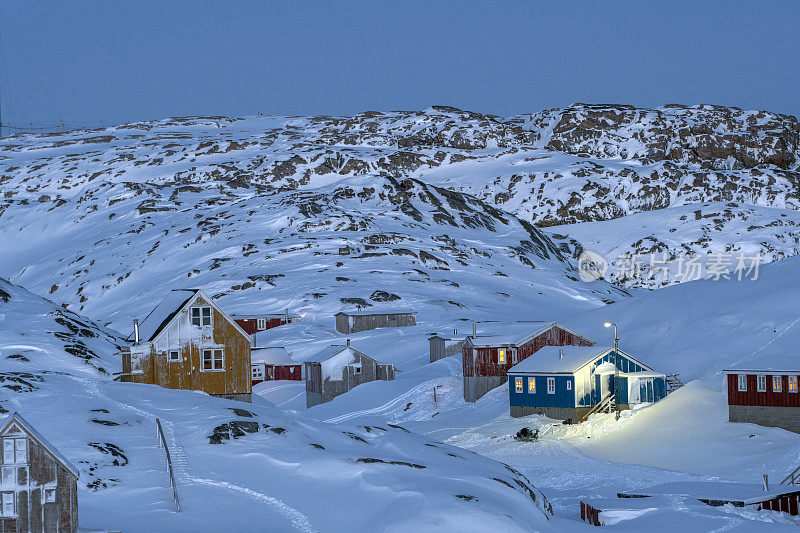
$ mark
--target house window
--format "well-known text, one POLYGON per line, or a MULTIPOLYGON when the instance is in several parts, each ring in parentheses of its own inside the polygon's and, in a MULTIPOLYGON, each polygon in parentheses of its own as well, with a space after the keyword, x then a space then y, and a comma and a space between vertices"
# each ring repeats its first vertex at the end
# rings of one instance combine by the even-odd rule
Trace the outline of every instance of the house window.
POLYGON ((553 377, 548 377, 547 380, 547 390, 548 394, 554 394, 555 392, 555 378, 553 377))
POLYGON ((566 390, 568 390, 568 391, 572 390, 572 382, 568 380, 566 383, 566 390))
POLYGON ((505 364, 506 362, 506 353, 504 349, 499 349, 498 352, 498 364, 505 364))
POLYGON ((257 318, 257 328, 259 331, 264 330, 266 329, 266 325, 267 321, 263 318, 259 318, 258 320, 257 318))
POLYGON ((788 391, 791 393, 797 393, 798 391, 798 380, 797 376, 789 376, 788 379, 788 391))
POLYGON ((255 380, 263 380, 264 375, 263 368, 259 365, 253 365, 252 368, 252 379, 255 380))
POLYGON ((738 377, 738 391, 747 391, 747 376, 743 374, 739 374, 738 377))
POLYGON ((28 466, 21 466, 17 468, 17 481, 20 486, 24 486, 28 484, 28 466))
POLYGON ((45 489, 44 494, 45 501, 46 503, 55 502, 56 500, 56 490, 54 489, 45 489))
POLYGON ((12 486, 17 484, 16 479, 16 467, 2 467, 2 484, 5 486, 12 486))
POLYGON ((212 318, 211 307, 192 307, 190 311, 191 323, 196 326, 212 326, 212 318))
POLYGON ((224 370, 224 349, 205 349, 203 352, 203 371, 217 371, 224 370))
POLYGON ((521 377, 516 377, 515 380, 515 390, 518 394, 523 392, 523 378, 521 377))
POLYGON ((7 517, 11 517, 15 516, 15 511, 14 492, 4 492, 0 495, 2 499, 2 516, 7 517))
POLYGON ((181 361, 181 357, 180 352, 179 350, 169 350, 168 353, 168 361, 171 362, 179 362, 181 361))
POLYGON ((773 392, 780 393, 782 392, 782 376, 778 375, 773 375, 772 378, 773 392))
POLYGON ((11 438, 5 438, 3 441, 3 464, 23 463, 27 463, 27 439, 23 438, 19 438, 15 439, 11 438))
POLYGON ((760 392, 766 392, 767 387, 766 386, 766 375, 758 375, 757 378, 757 391, 760 392))
POLYGON ((531 393, 536 393, 535 377, 529 377, 528 380, 528 392, 531 393))
POLYGON ((514 365, 518 363, 518 357, 517 350, 515 349, 511 349, 513 350, 510 350, 511 361, 514 365))

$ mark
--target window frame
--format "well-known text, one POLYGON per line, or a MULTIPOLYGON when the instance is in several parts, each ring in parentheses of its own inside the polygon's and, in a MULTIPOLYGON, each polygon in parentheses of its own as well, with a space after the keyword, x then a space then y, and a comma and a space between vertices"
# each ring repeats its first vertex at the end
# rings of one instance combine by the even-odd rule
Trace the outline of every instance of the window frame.
POLYGON ((189 316, 190 324, 194 326, 203 328, 208 327, 213 327, 213 313, 210 306, 200 305, 196 305, 189 308, 189 316))
POLYGON ((515 392, 517 393, 521 393, 524 391, 523 386, 523 377, 521 376, 515 376, 515 392))
POLYGON ((739 392, 746 392, 747 390, 747 375, 745 374, 738 374, 737 377, 737 387, 739 392))
POLYGON ((224 348, 218 348, 215 347, 211 348, 201 348, 201 372, 225 372, 225 352, 224 348), (206 353, 208 352, 212 353, 210 359, 211 364, 211 368, 206 368, 206 353), (219 368, 215 367, 218 360, 221 363, 219 368), (219 352, 219 358, 217 358, 217 352, 219 352))
POLYGON ((772 392, 775 393, 783 393, 782 380, 782 375, 772 375, 772 392))
POLYGON ((2 486, 17 486, 17 466, 10 466, 4 464, 1 471, 2 475, 2 486))
POLYGON ((511 363, 512 365, 516 365, 519 361, 518 360, 518 350, 513 348, 508 350, 510 355, 511 363))
POLYGON ((15 492, 11 491, 0 491, 0 496, 2 500, 0 503, 0 516, 7 517, 17 517, 16 506, 16 498, 15 492), (6 509, 8 502, 9 498, 11 502, 11 509, 10 513, 6 513, 6 509))
POLYGON ((52 503, 56 502, 56 498, 57 492, 55 488, 44 488, 42 495, 44 502, 42 503, 52 503), (50 497, 52 494, 52 500, 50 497))
POLYGON ((566 389, 567 391, 571 391, 572 389, 572 381, 568 380, 567 379, 566 385, 566 389))
POLYGON ((498 365, 502 365, 506 364, 507 357, 506 356, 506 349, 504 348, 499 348, 497 354, 497 361, 498 365))
POLYGON ((264 380, 264 370, 263 366, 259 364, 251 365, 251 380, 264 380))
POLYGON ((3 462, 4 465, 9 464, 15 464, 15 448, 14 439, 9 437, 5 437, 2 442, 3 462))
POLYGON ((766 374, 756 375, 757 379, 757 392, 765 392, 767 391, 766 380, 766 374), (763 387, 762 385, 763 382, 763 387))
POLYGON ((167 350, 167 361, 171 363, 176 362, 182 362, 182 357, 181 350, 175 350, 169 349, 171 350, 167 350), (172 358, 172 353, 177 354, 177 358, 172 358))
POLYGON ((792 375, 788 376, 788 384, 787 391, 790 393, 797 393, 798 391, 798 379, 797 375, 791 376, 792 375))
POLYGON ((550 394, 555 394, 555 377, 548 377, 547 380, 547 393, 550 394))
POLYGON ((261 331, 266 330, 267 320, 266 318, 258 318, 256 319, 257 323, 256 330, 261 331))
POLYGON ((531 394, 536 394, 536 387, 535 376, 529 376, 528 379, 528 393, 531 394))

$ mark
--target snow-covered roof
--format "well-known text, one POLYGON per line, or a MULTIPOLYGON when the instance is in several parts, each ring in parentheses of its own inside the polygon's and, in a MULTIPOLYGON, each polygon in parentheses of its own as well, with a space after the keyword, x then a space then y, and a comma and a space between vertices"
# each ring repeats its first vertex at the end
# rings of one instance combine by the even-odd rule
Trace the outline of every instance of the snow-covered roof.
POLYGON ((330 345, 316 353, 312 356, 306 359, 307 362, 321 362, 349 348, 349 346, 345 345, 330 345))
POLYGON ((301 315, 282 313, 238 313, 236 314, 230 314, 231 318, 238 319, 248 319, 271 318, 301 318, 301 315))
POLYGON ((761 373, 766 374, 779 374, 800 375, 800 369, 780 369, 780 367, 767 366, 756 369, 745 368, 737 369, 731 369, 723 370, 723 373, 748 373, 757 374, 761 373))
POLYGON ((300 364, 292 360, 284 347, 264 347, 262 348, 251 348, 251 361, 254 363, 262 363, 278 365, 300 364))
POLYGON ((769 491, 764 491, 762 484, 708 481, 698 482, 670 482, 643 489, 636 489, 628 494, 647 496, 676 495, 687 496, 702 500, 735 501, 747 504, 759 502, 789 493, 800 492, 800 487, 792 485, 772 485, 769 491))
POLYGON ((518 346, 525 343, 540 334, 555 326, 592 342, 592 340, 568 328, 557 322, 543 321, 519 321, 515 322, 483 322, 476 325, 476 337, 469 336, 474 347, 518 346))
POLYGON ((661 372, 651 371, 643 371, 639 372, 620 372, 619 377, 638 378, 657 378, 664 377, 667 375, 661 372))
POLYGON ((43 447, 70 472, 78 478, 80 475, 78 468, 72 463, 62 454, 37 431, 32 427, 28 421, 17 412, 13 412, 5 421, 0 429, 0 433, 4 433, 12 422, 16 422, 26 432, 43 447))
POLYGON ((416 314, 416 311, 410 309, 398 308, 382 308, 378 310, 367 312, 356 311, 358 312, 342 311, 338 312, 336 315, 359 316, 389 315, 410 314, 416 314))
MULTIPOLYGON (((613 350, 613 346, 594 346, 590 347, 574 346, 545 346, 507 371, 510 373, 565 373, 572 374, 584 366, 602 357, 613 350)), ((619 354, 630 360, 634 361, 648 370, 653 370, 642 363, 619 349, 619 354)))
MULTIPOLYGON (((139 324, 139 338, 140 342, 149 342, 153 340, 163 328, 167 326, 172 319, 183 307, 200 289, 176 289, 170 291, 154 309, 139 324)), ((135 333, 131 333, 126 340, 133 341, 135 333)))

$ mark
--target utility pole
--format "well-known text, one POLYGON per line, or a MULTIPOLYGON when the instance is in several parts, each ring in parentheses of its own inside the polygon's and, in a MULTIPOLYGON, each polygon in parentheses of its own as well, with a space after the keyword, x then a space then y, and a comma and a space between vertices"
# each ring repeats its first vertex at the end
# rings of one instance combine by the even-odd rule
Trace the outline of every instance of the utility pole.
POLYGON ((614 368, 615 366, 614 375, 614 398, 616 414, 616 420, 620 419, 620 406, 618 392, 619 373, 618 356, 618 343, 619 339, 617 331, 617 324, 607 322, 603 325, 606 327, 614 326, 614 368))

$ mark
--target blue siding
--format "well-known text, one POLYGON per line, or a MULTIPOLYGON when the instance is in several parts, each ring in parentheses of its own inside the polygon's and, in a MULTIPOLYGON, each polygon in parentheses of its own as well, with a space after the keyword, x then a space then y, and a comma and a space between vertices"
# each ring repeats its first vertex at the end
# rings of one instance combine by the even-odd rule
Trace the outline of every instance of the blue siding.
POLYGON ((519 406, 558 407, 575 407, 575 388, 574 377, 561 375, 553 376, 528 376, 509 374, 509 385, 510 405, 519 406), (555 378, 555 394, 547 394, 547 383, 548 377, 555 378), (516 392, 516 377, 522 377, 523 390, 520 394, 516 392), (528 380, 535 380, 536 393, 528 393, 528 380), (567 389, 567 383, 570 383, 570 390, 567 389))
POLYGON ((624 376, 621 376, 618 381, 618 403, 623 404, 629 404, 628 395, 628 378, 624 376))

